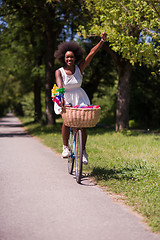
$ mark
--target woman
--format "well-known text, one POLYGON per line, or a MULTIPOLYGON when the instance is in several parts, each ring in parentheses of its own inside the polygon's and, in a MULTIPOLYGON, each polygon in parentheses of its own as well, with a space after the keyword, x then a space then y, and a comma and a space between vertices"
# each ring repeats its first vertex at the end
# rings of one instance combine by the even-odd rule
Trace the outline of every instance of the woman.
MULTIPOLYGON (((84 60, 82 60, 83 56, 83 50, 77 43, 72 41, 70 42, 64 42, 59 45, 58 49, 55 53, 55 57, 62 63, 64 64, 64 66, 56 70, 55 74, 57 86, 60 88, 65 88, 65 95, 64 93, 65 104, 72 104, 72 106, 81 105, 79 104, 86 105, 91 105, 88 97, 84 90, 81 88, 82 80, 82 74, 85 69, 89 64, 94 56, 102 46, 106 39, 107 34, 104 31, 101 35, 101 39, 96 46, 93 47, 90 52, 84 60), (75 64, 78 63, 78 65, 75 64)), ((62 126, 63 148, 62 157, 68 157, 69 153, 68 143, 70 128, 64 125, 64 122, 62 126)), ((83 158, 82 160, 84 164, 88 164, 88 155, 85 148, 87 137, 87 133, 85 127, 82 131, 83 154, 83 158)), ((58 113, 58 106, 59 105, 55 104, 55 112, 58 113)))

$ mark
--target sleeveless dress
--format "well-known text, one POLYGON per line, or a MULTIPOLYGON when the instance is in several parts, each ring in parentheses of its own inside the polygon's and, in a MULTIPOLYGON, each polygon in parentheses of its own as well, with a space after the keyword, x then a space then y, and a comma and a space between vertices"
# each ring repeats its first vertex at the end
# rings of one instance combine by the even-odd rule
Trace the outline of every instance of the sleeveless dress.
MULTIPOLYGON (((76 64, 75 67, 75 73, 72 75, 67 75, 63 67, 59 68, 59 69, 61 73, 63 86, 65 89, 64 97, 65 101, 65 104, 72 104, 72 106, 81 105, 90 105, 90 101, 87 95, 83 89, 81 88, 82 80, 83 77, 78 66, 76 64)), ((57 104, 58 103, 54 103, 54 110, 56 114, 60 114, 61 110, 61 106, 60 108, 57 104)))

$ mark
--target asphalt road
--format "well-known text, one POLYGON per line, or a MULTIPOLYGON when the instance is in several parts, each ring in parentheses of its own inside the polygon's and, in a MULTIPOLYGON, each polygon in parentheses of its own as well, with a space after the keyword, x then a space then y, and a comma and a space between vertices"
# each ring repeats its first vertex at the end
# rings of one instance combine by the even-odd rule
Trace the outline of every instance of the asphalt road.
POLYGON ((42 145, 39 140, 28 135, 22 127, 18 119, 9 114, 4 118, 0 119, 0 240, 95 240, 159 240, 160 236, 152 233, 145 225, 140 218, 133 214, 129 209, 122 205, 113 201, 104 191, 96 186, 88 179, 84 178, 81 185, 77 184, 74 177, 68 174, 67 169, 67 165, 63 159, 52 150, 42 145))

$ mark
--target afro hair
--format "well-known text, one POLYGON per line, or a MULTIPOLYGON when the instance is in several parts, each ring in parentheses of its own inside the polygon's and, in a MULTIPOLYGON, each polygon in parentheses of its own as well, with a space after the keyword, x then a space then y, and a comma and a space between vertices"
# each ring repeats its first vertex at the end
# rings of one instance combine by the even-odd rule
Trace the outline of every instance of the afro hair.
POLYGON ((68 51, 72 51, 74 54, 76 59, 76 63, 80 61, 83 57, 84 50, 74 41, 69 41, 71 42, 63 42, 58 45, 58 49, 56 50, 54 55, 56 59, 60 61, 60 62, 64 64, 65 62, 64 57, 65 59, 65 53, 68 51))

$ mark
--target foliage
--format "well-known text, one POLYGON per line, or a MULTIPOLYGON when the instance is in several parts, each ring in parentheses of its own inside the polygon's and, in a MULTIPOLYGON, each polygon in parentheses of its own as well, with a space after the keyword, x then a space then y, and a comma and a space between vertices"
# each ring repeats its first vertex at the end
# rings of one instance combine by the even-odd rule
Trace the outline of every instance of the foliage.
POLYGON ((4 25, 0 35, 1 43, 0 48, 1 52, 0 63, 1 61, 0 68, 0 78, 1 96, 3 99, 5 95, 5 99, 6 103, 5 107, 15 108, 17 109, 16 105, 17 106, 21 104, 21 100, 22 96, 30 91, 33 87, 33 83, 31 73, 32 73, 33 57, 33 48, 30 42, 29 36, 24 35, 23 23, 18 21, 16 17, 9 15, 7 25, 8 26, 4 25))
POLYGON ((30 117, 34 117, 34 97, 32 92, 28 94, 26 94, 23 96, 21 101, 23 112, 26 117, 28 116, 30 117))
POLYGON ((130 111, 130 119, 134 119, 136 124, 134 125, 143 128, 149 129, 147 128, 155 129, 159 127, 160 119, 160 110, 159 112, 160 100, 159 92, 160 86, 160 75, 158 65, 153 68, 154 67, 147 68, 147 67, 143 65, 140 68, 137 64, 133 69, 130 85, 131 90, 130 111))
MULTIPOLYGON (((83 80, 82 87, 86 92, 91 102, 92 102, 93 96, 96 92, 100 98, 102 95, 106 95, 105 91, 106 89, 107 88, 114 85, 114 82, 117 77, 117 73, 114 67, 113 62, 110 56, 106 52, 103 48, 94 56, 94 58, 93 59, 89 65, 85 70, 83 76, 83 80), (104 86, 105 90, 104 91, 101 90, 104 86)), ((96 38, 91 41, 89 39, 86 41, 84 40, 80 43, 85 51, 85 56, 89 53, 92 47, 95 46, 99 39, 96 38)))
MULTIPOLYGON (((102 31, 106 31, 107 35, 107 40, 109 43, 111 48, 125 59, 129 59, 133 66, 135 62, 144 63, 148 65, 152 64, 153 66, 160 58, 160 31, 159 33, 160 25, 159 14, 155 9, 159 10, 159 3, 155 1, 155 8, 150 4, 147 3, 150 1, 138 0, 130 0, 128 1, 124 0, 120 1, 114 0, 112 1, 108 0, 104 1, 102 0, 98 1, 92 0, 85 0, 86 5, 90 12, 91 20, 87 22, 88 31, 90 35, 94 34, 99 35, 102 31)), ((86 27, 82 26, 81 25, 81 29, 84 34, 86 33, 86 27)))
POLYGON ((116 67, 119 77, 117 92, 116 119, 116 131, 120 131, 123 129, 128 128, 129 114, 129 102, 130 98, 129 87, 132 69, 132 66, 136 63, 154 67, 160 63, 160 35, 159 28, 160 24, 159 17, 159 11, 158 13, 159 6, 158 2, 154 2, 154 4, 148 4, 148 1, 138 0, 120 1, 112 0, 114 1, 105 0, 107 1, 84 0, 89 12, 89 19, 86 25, 83 25, 79 28, 83 35, 89 34, 89 36, 98 35, 104 30, 107 34, 107 42, 104 46, 107 53, 111 55, 116 67))
POLYGON ((106 84, 104 84, 104 79, 101 79, 100 83, 99 84, 97 92, 94 93, 94 96, 92 102, 93 105, 100 105, 101 109, 100 122, 99 124, 101 125, 102 124, 111 126, 114 125, 115 121, 116 104, 116 96, 117 84, 117 80, 115 80, 115 82, 113 86, 106 86, 106 84))

